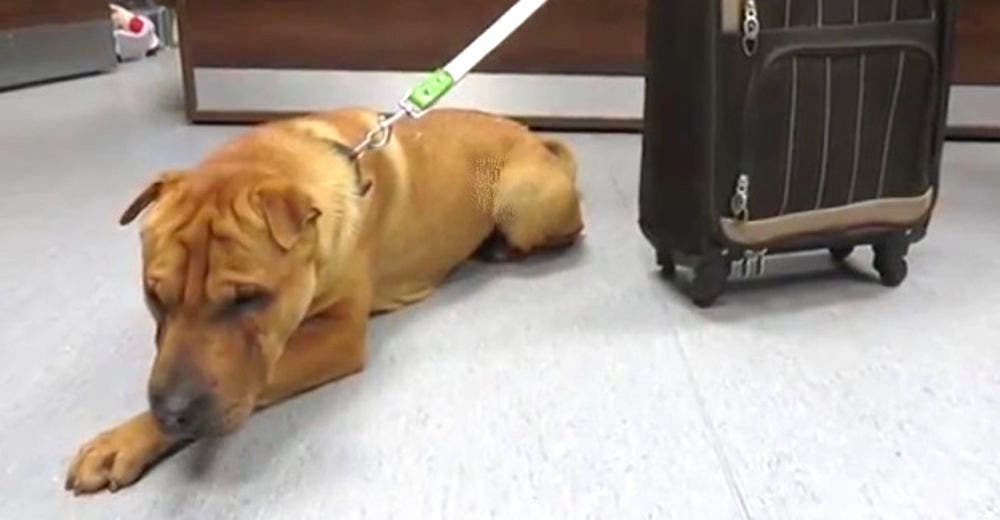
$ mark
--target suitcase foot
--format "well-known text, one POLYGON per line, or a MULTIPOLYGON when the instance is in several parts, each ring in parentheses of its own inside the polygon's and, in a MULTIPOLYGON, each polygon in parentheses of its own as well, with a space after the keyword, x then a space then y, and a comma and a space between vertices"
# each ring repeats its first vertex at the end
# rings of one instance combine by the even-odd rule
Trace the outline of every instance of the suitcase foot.
POLYGON ((711 307, 726 288, 729 272, 729 266, 724 256, 718 252, 714 252, 701 257, 694 266, 693 272, 694 276, 689 291, 691 299, 698 307, 705 308, 711 307))
POLYGON ((906 278, 908 271, 908 265, 906 259, 909 246, 909 239, 904 235, 895 235, 884 241, 873 246, 875 254, 873 266, 880 275, 881 283, 887 287, 898 287, 906 278))
POLYGON ((838 262, 842 262, 848 258, 854 251, 854 246, 847 246, 845 247, 836 247, 830 249, 830 253, 834 261, 838 262))
POLYGON ((656 251, 656 260, 661 269, 661 275, 665 278, 673 278, 676 272, 676 268, 672 251, 656 251))

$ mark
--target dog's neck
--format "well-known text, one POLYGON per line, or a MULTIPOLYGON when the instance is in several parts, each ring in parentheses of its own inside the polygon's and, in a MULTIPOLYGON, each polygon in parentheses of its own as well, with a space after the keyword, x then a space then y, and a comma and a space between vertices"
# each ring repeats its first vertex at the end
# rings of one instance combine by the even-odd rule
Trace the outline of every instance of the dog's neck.
POLYGON ((351 263, 357 261, 357 249, 365 247, 363 243, 362 229, 367 212, 370 193, 362 195, 356 190, 356 184, 332 180, 321 185, 314 197, 318 201, 320 213, 316 226, 316 247, 313 260, 316 273, 316 285, 312 309, 324 309, 337 300, 347 291, 351 284, 351 279, 358 267, 351 263))
POLYGON ((355 184, 355 188, 359 196, 364 197, 372 187, 372 181, 364 177, 361 170, 361 157, 353 149, 337 140, 329 140, 328 142, 332 152, 349 162, 353 165, 355 184))

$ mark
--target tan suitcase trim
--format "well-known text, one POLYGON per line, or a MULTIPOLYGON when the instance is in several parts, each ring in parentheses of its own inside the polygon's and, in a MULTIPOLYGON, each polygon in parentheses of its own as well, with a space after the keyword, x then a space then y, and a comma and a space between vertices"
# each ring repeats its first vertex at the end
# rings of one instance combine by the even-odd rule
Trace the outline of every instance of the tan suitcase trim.
POLYGON ((844 206, 790 214, 761 220, 742 221, 726 217, 721 218, 722 231, 729 240, 737 243, 750 245, 767 244, 796 236, 839 231, 866 226, 901 226, 915 223, 927 215, 932 205, 934 192, 932 187, 923 196, 908 198, 887 198, 860 202, 844 206))
POLYGON ((741 26, 742 0, 720 0, 720 7, 721 29, 724 34, 739 34, 741 31, 741 26))

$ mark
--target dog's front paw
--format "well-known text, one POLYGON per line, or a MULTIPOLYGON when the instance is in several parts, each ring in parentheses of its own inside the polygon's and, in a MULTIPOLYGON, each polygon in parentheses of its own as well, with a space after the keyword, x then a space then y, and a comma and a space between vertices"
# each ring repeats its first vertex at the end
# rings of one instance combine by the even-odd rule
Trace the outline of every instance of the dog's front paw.
POLYGON ((78 494, 100 491, 106 488, 113 492, 122 487, 132 484, 142 475, 143 471, 159 458, 173 444, 159 429, 150 415, 146 412, 114 428, 99 435, 82 447, 70 465, 65 486, 67 490, 71 490, 78 494))

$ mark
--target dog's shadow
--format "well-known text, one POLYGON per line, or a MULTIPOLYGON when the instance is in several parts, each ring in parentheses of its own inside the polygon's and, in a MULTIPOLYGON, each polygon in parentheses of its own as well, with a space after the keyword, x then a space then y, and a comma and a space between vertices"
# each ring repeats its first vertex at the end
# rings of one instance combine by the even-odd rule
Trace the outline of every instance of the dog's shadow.
POLYGON ((176 467, 169 470, 171 483, 165 502, 179 514, 189 510, 191 501, 218 490, 243 494, 247 490, 272 488, 276 474, 282 477, 281 488, 305 491, 311 481, 328 487, 338 476, 337 472, 326 473, 322 482, 308 477, 308 472, 288 471, 297 467, 306 467, 313 461, 313 455, 320 450, 327 466, 342 468, 358 467, 358 463, 351 462, 353 443, 335 441, 318 447, 316 439, 324 437, 315 433, 317 427, 329 432, 332 439, 344 438, 335 430, 346 426, 341 417, 351 415, 352 398, 361 388, 364 382, 353 378, 321 387, 254 414, 242 429, 226 437, 201 439, 179 450, 172 458, 176 467))

